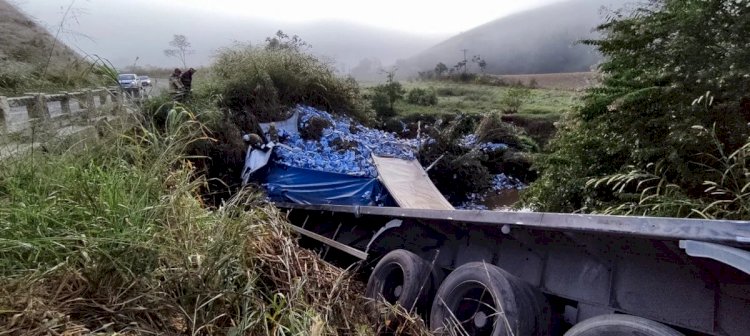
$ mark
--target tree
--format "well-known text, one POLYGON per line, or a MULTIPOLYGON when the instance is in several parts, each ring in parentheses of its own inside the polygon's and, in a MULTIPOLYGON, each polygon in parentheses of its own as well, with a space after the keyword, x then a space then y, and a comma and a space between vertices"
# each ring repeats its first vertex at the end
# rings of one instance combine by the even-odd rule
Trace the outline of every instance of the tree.
POLYGON ((186 56, 194 53, 194 50, 191 49, 191 44, 187 39, 185 35, 175 34, 172 41, 168 42, 172 49, 165 49, 164 54, 169 57, 174 57, 178 59, 182 64, 184 68, 187 68, 186 56))
POLYGON ((435 67, 434 71, 437 77, 442 77, 448 70, 447 66, 444 63, 440 62, 435 66, 435 67))
POLYGON ((713 210, 726 204, 739 209, 737 201, 750 202, 731 193, 720 193, 711 183, 722 185, 730 177, 735 185, 750 183, 745 175, 725 175, 725 164, 719 161, 729 153, 745 148, 749 136, 750 108, 750 83, 746 76, 750 71, 750 33, 750 9, 745 2, 715 0, 695 1, 673 0, 655 0, 628 14, 616 13, 610 21, 599 27, 604 39, 583 42, 594 46, 606 57, 599 69, 604 75, 601 87, 589 90, 583 100, 583 105, 562 128, 558 137, 551 145, 552 152, 540 165, 542 176, 529 190, 525 200, 545 211, 604 211, 675 216, 733 217, 737 212, 717 213, 713 210), (622 181, 614 190, 611 181, 622 181))
POLYGON ((405 91, 402 86, 401 83, 395 80, 395 74, 398 69, 394 67, 389 71, 383 70, 381 71, 387 75, 386 83, 379 85, 374 88, 373 107, 378 115, 385 118, 394 116, 396 114, 395 107, 395 102, 403 98, 405 91))
POLYGON ((484 73, 485 70, 487 65, 486 61, 483 59, 478 55, 474 55, 472 58, 472 62, 476 63, 480 69, 480 73, 484 73))
POLYGON ((275 35, 276 36, 266 38, 266 50, 290 50, 298 52, 305 48, 311 47, 308 43, 304 41, 297 35, 290 36, 286 34, 281 30, 278 30, 275 35))

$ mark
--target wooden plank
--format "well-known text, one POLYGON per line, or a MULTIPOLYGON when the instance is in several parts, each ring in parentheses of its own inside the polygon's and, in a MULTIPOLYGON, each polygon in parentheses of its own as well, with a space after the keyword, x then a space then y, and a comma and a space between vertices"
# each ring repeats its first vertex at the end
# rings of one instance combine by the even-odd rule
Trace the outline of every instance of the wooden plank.
POLYGON ((366 252, 353 248, 341 243, 331 239, 310 231, 293 225, 289 225, 293 230, 301 234, 342 251, 349 254, 362 260, 366 260, 368 256, 366 252))

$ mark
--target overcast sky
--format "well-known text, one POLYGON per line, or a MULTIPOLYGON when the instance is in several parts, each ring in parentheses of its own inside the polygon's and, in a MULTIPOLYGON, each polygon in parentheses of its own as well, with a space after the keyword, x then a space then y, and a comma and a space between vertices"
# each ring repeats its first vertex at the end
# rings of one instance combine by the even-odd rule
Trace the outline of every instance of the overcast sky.
MULTIPOLYGON (((471 0, 467 1, 421 0, 389 0, 367 1, 345 0, 153 0, 75 0, 75 6, 84 8, 90 13, 111 12, 107 9, 122 9, 123 17, 111 19, 123 19, 135 9, 139 12, 169 8, 179 8, 202 13, 206 15, 215 15, 261 19, 286 22, 305 22, 327 20, 350 21, 361 24, 421 34, 452 34, 467 30, 486 22, 516 12, 554 2, 559 0, 471 0)), ((59 21, 61 8, 70 4, 71 0, 14 0, 24 9, 39 19, 49 23, 59 21)))
POLYGON ((162 54, 174 34, 186 34, 196 52, 190 59, 190 64, 207 65, 217 49, 239 41, 257 43, 280 29, 291 34, 297 34, 312 44, 314 53, 333 58, 344 68, 350 68, 365 57, 379 58, 384 64, 410 56, 444 39, 498 18, 561 0, 477 0, 473 1, 399 0, 360 1, 354 0, 77 0, 10 0, 54 33, 66 9, 73 2, 73 9, 66 19, 65 31, 59 38, 83 54, 95 54, 106 58, 117 66, 132 65, 138 56, 138 65, 172 66, 175 62, 162 54))

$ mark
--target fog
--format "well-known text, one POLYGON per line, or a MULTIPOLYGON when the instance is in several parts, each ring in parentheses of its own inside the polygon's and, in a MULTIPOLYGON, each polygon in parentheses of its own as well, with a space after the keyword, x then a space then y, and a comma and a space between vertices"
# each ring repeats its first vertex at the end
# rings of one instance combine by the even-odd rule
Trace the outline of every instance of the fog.
MULTIPOLYGON (((188 57, 189 66, 209 64, 217 49, 231 45, 236 41, 257 44, 280 29, 289 35, 296 34, 311 45, 311 52, 336 60, 338 69, 346 70, 365 56, 378 58, 387 63, 412 55, 444 39, 447 35, 417 35, 341 21, 330 21, 302 23, 295 23, 258 19, 250 19, 237 15, 211 15, 189 8, 178 7, 172 8, 157 6, 145 8, 122 6, 95 6, 82 2, 79 8, 83 10, 77 21, 69 20, 66 25, 67 33, 62 34, 61 39, 82 54, 96 54, 121 67, 134 64, 167 67, 179 65, 176 59, 166 57, 163 53, 174 34, 184 34, 191 43, 194 53, 188 57)), ((38 12, 34 17, 62 17, 58 7, 38 12)), ((50 31, 55 32, 57 22, 42 22, 50 31)))
POLYGON ((472 30, 453 37, 409 59, 399 62, 399 67, 402 74, 433 69, 438 62, 442 62, 450 68, 463 59, 463 50, 466 49, 470 70, 479 71, 478 67, 470 61, 473 55, 478 55, 487 62, 486 72, 496 74, 523 74, 589 71, 601 58, 592 47, 580 44, 579 40, 594 38, 598 36, 594 28, 604 22, 606 15, 611 14, 613 9, 620 9, 629 0, 574 0, 516 14, 482 25, 472 30))
MULTIPOLYGON (((555 0, 536 0, 525 2, 524 8, 552 4, 518 14, 520 2, 509 2, 499 5, 502 9, 495 17, 505 17, 488 23, 476 22, 477 27, 463 32, 431 32, 426 28, 418 33, 374 25, 381 21, 396 26, 395 19, 410 13, 397 12, 386 18, 379 6, 340 6, 340 13, 333 8, 319 8, 321 13, 310 13, 309 17, 320 20, 288 21, 281 6, 277 15, 258 13, 267 17, 250 17, 239 9, 254 9, 252 3, 236 2, 237 13, 225 8, 210 9, 205 2, 186 0, 182 6, 171 0, 157 1, 152 4, 139 0, 131 3, 78 0, 75 4, 73 15, 69 15, 60 38, 79 53, 99 55, 121 68, 129 65, 171 67, 180 65, 177 59, 166 57, 163 52, 174 34, 184 34, 191 43, 194 53, 188 56, 188 66, 208 65, 217 49, 239 42, 261 43, 279 29, 290 35, 298 35, 312 46, 310 51, 329 60, 343 73, 354 72, 360 78, 375 78, 379 69, 398 64, 401 75, 431 68, 438 62, 443 62, 450 67, 463 58, 462 49, 468 49, 468 57, 479 55, 487 61, 487 71, 494 73, 532 73, 588 70, 599 58, 590 48, 573 44, 579 39, 591 36, 593 27, 602 21, 601 4, 621 4, 626 0, 575 0, 557 4, 555 0), (359 22, 346 21, 348 17, 358 18, 359 22), (327 10, 337 15, 325 17, 327 10), (368 11, 372 11, 372 18, 368 18, 368 11)), ((467 25, 473 18, 478 20, 489 16, 471 3, 463 4, 465 10, 456 10, 454 2, 427 2, 423 10, 410 14, 414 21, 398 25, 401 29, 423 25, 435 28, 435 20, 444 20, 446 26, 467 25), (456 23, 439 15, 450 15, 454 12, 456 23)), ((68 0, 15 0, 18 5, 54 34, 68 0)), ((404 10, 415 11, 413 4, 401 6, 404 10)), ((231 2, 235 0, 217 0, 216 4, 231 2)))

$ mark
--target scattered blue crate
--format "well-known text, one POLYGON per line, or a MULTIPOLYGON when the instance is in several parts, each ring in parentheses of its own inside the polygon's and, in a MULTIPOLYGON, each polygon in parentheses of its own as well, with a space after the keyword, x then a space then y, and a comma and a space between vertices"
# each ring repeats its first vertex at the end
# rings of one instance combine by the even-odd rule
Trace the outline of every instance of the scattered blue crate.
POLYGON ((486 152, 490 152, 498 150, 503 150, 508 148, 508 145, 502 143, 498 143, 486 142, 482 143, 478 142, 478 137, 474 134, 467 134, 459 140, 459 145, 465 148, 476 148, 482 151, 486 152))
POLYGON ((395 157, 410 160, 415 159, 415 152, 419 146, 419 139, 408 140, 398 138, 395 134, 365 127, 348 118, 335 117, 328 113, 308 106, 296 106, 295 111, 299 113, 299 128, 305 128, 313 117, 322 118, 330 122, 332 126, 323 130, 323 136, 319 141, 305 140, 298 135, 293 135, 282 131, 279 135, 283 144, 292 148, 277 147, 277 162, 290 166, 365 177, 377 177, 377 172, 371 157, 371 153, 380 156, 395 157), (346 149, 336 148, 332 145, 338 140, 351 144, 354 148, 346 149))

